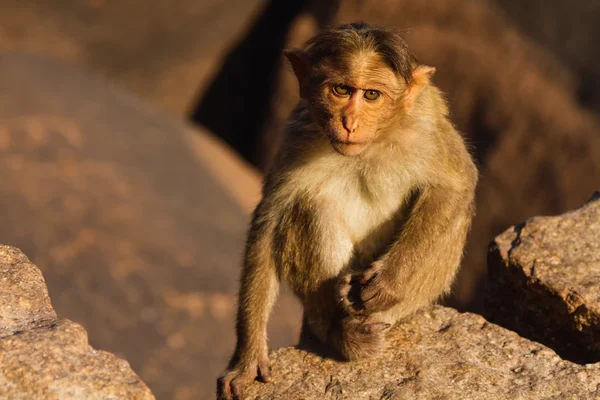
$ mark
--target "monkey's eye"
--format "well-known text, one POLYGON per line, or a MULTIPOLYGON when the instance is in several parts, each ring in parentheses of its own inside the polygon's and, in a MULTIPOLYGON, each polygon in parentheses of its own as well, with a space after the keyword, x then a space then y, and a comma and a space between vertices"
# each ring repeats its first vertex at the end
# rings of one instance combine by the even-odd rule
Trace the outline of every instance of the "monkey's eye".
POLYGON ((333 88, 334 93, 340 96, 345 96, 349 94, 350 93, 350 89, 348 86, 344 85, 334 85, 333 88))
POLYGON ((379 98, 380 94, 381 93, 375 90, 366 90, 364 94, 364 97, 368 100, 375 100, 379 98))

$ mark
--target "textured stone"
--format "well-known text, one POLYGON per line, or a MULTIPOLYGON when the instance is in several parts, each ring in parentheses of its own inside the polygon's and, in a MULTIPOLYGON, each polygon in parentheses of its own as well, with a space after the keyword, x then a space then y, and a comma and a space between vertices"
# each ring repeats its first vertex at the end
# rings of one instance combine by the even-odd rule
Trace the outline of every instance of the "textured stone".
POLYGON ((489 290, 486 303, 486 313, 491 320, 516 331, 522 335, 542 342, 553 348, 563 357, 580 362, 600 361, 600 192, 596 192, 589 202, 580 208, 559 216, 531 218, 521 225, 509 229, 497 237, 490 247, 489 264, 489 290))
POLYGON ((27 257, 17 249, 0 245, 0 338, 16 332, 48 325, 55 321, 57 317, 51 305, 45 281, 39 269, 29 261, 27 257))
POLYGON ((79 325, 67 320, 58 320, 51 306, 44 280, 39 270, 16 248, 0 245, 0 397, 4 399, 143 399, 154 399, 152 393, 132 370, 127 362, 109 353, 91 348, 88 344, 86 331, 79 325))
POLYGON ((470 313, 461 314, 452 309, 436 306, 413 317, 391 331, 392 342, 389 351, 377 358, 358 362, 345 363, 323 358, 313 353, 295 348, 280 349, 271 354, 273 382, 266 384, 255 382, 247 389, 247 399, 381 399, 591 399, 600 397, 600 364, 583 366, 562 360, 549 348, 520 337, 515 333, 488 322, 483 317, 470 313))

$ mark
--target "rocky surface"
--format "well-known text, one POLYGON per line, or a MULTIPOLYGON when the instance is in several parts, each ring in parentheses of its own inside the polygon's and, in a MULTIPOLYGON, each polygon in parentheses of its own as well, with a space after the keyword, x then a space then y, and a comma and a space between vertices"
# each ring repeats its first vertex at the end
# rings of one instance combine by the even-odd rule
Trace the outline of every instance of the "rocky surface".
MULTIPOLYGON (((258 198, 260 178, 206 131, 194 129, 73 66, 33 55, 0 53, 0 242, 22 249, 43 272, 57 313, 85 326, 92 345, 125 357, 158 397, 174 400, 212 398, 217 375, 224 369, 234 347, 235 302, 241 257, 250 210, 258 198)), ((272 347, 291 345, 297 338, 301 317, 297 303, 284 294, 273 318, 270 333, 272 347)))
POLYGON ((58 319, 51 305, 41 272, 17 248, 0 245, 0 398, 5 399, 149 399, 154 399, 152 393, 132 370, 127 362, 107 352, 95 350, 88 345, 87 333, 81 326, 65 319, 58 319))
POLYGON ((26 256, 16 249, 4 246, 0 250, 0 337, 12 335, 18 332, 43 326, 47 326, 57 320, 57 316, 51 305, 44 279, 39 269, 34 265, 30 263, 26 256))
POLYGON ((281 349, 271 353, 273 383, 265 384, 254 382, 247 391, 248 399, 394 399, 584 399, 597 399, 600 395, 600 364, 580 365, 562 360, 549 348, 520 337, 515 333, 488 322, 480 316, 473 314, 461 314, 452 309, 437 306, 413 317, 391 331, 391 349, 379 358, 351 363, 337 362, 297 348, 281 349))
POLYGON ((531 218, 521 225, 509 229, 497 237, 490 248, 489 263, 489 290, 486 305, 486 314, 493 321, 516 331, 522 335, 544 343, 554 349, 563 357, 582 363, 600 361, 600 192, 596 192, 590 201, 581 208, 559 216, 531 218))

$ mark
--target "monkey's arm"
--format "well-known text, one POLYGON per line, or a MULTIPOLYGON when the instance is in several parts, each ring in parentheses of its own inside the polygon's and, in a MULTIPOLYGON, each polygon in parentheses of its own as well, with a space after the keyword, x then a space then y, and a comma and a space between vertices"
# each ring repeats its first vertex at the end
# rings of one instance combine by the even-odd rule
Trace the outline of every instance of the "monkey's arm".
POLYGON ((426 187, 421 190, 397 241, 393 244, 390 250, 374 263, 359 277, 360 289, 360 308, 368 313, 386 310, 398 304, 402 303, 407 314, 415 311, 419 308, 432 302, 449 289, 459 266, 467 234, 474 211, 474 183, 470 182, 453 188, 443 187, 426 187))
POLYGON ((268 350, 266 332, 267 321, 278 291, 278 280, 271 254, 271 233, 270 224, 263 215, 264 203, 260 204, 255 212, 248 237, 240 286, 237 320, 237 343, 235 352, 229 364, 228 369, 218 380, 219 399, 241 399, 243 386, 249 383, 259 375, 265 383, 269 380, 268 350))

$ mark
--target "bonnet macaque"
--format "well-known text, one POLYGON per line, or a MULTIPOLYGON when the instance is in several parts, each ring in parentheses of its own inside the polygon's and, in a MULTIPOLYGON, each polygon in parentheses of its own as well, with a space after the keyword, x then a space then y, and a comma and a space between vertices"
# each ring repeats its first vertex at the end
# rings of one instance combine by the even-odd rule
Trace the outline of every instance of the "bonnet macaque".
POLYGON ((237 322, 237 345, 227 371, 218 379, 218 396, 223 399, 242 399, 244 386, 259 376, 264 381, 270 380, 266 331, 267 321, 281 282, 287 283, 304 306, 303 329, 344 359, 353 360, 373 356, 385 349, 387 328, 448 292, 459 266, 467 233, 474 213, 474 194, 478 173, 462 139, 449 120, 447 106, 440 92, 430 81, 435 69, 418 63, 397 33, 365 24, 349 24, 319 34, 308 42, 305 48, 284 51, 298 80, 301 100, 285 125, 282 147, 264 183, 262 202, 256 207, 248 236, 242 273, 237 322))

